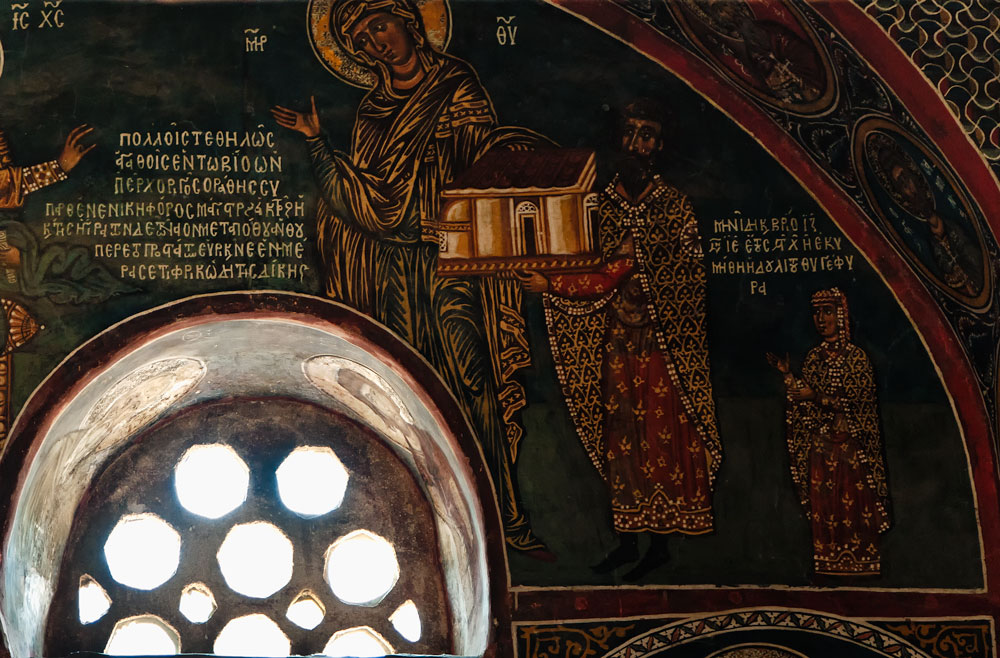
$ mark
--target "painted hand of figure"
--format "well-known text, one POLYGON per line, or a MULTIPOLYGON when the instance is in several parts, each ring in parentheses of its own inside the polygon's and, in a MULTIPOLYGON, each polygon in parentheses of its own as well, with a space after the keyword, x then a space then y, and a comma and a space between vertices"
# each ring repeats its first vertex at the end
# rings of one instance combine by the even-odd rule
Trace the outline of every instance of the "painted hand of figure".
POLYGON ((305 112, 299 112, 280 106, 276 106, 271 109, 271 112, 278 124, 284 127, 301 133, 308 138, 312 138, 318 136, 320 132, 320 127, 318 113, 315 101, 315 97, 311 97, 311 106, 309 111, 305 112))
POLYGON ((525 272, 515 272, 515 276, 521 281, 523 286, 528 292, 538 293, 547 292, 550 286, 548 279, 543 275, 534 271, 529 271, 525 272))
POLYGON ((814 399, 816 397, 815 393, 808 385, 804 384, 800 387, 794 387, 788 390, 788 394, 791 399, 797 401, 806 401, 814 399))
POLYGON ((770 365, 774 367, 783 374, 791 374, 789 355, 788 357, 787 353, 784 357, 780 357, 773 353, 769 352, 766 355, 767 360, 770 365))
POLYGON ((58 164, 65 173, 69 173, 74 168, 75 168, 85 154, 95 148, 96 143, 88 146, 83 143, 82 139, 94 131, 94 128, 84 124, 73 129, 68 136, 65 143, 62 151, 57 160, 58 164))
POLYGON ((0 249, 0 268, 11 269, 19 269, 21 262, 21 251, 16 247, 11 246, 5 249, 0 249))
POLYGON ((625 237, 619 245, 615 252, 615 255, 626 257, 630 257, 634 256, 634 243, 632 235, 630 234, 625 237))

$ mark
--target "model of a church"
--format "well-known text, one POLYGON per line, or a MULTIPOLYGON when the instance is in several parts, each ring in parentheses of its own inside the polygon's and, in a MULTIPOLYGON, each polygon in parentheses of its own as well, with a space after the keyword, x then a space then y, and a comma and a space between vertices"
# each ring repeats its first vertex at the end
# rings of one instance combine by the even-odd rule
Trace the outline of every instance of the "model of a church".
POLYGON ((450 275, 485 275, 517 270, 560 271, 591 268, 601 261, 596 236, 597 196, 592 190, 596 175, 595 153, 589 149, 551 149, 524 151, 497 150, 486 154, 442 190, 442 208, 439 222, 429 227, 440 246, 438 272, 450 275))

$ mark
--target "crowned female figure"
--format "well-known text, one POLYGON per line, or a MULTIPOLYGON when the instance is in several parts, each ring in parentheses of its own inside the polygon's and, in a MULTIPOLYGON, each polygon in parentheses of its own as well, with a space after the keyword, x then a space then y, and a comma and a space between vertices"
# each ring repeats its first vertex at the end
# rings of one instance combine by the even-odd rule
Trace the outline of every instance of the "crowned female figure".
POLYGON ((849 316, 846 298, 838 288, 817 291, 812 297, 813 322, 822 341, 806 354, 800 378, 792 372, 788 358, 769 354, 767 359, 783 374, 786 391, 786 435, 792 478, 812 529, 814 567, 817 574, 836 576, 879 575, 881 566, 879 536, 890 527, 888 491, 873 370, 868 355, 850 340, 849 316))

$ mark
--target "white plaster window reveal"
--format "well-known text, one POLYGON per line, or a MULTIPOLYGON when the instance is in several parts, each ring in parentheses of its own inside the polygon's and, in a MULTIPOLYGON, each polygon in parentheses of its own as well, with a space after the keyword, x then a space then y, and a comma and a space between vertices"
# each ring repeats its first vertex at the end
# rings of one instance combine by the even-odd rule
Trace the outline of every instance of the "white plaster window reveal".
POLYGON ((408 600, 395 609, 397 610, 388 618, 395 630, 405 639, 410 642, 418 642, 421 636, 422 628, 419 612, 415 604, 412 600, 408 600))
POLYGON ((336 597, 344 603, 362 606, 375 606, 394 588, 400 574, 397 558, 392 544, 382 537, 364 529, 359 529, 340 538, 327 549, 324 573, 328 584, 336 597))
MULTIPOLYGON (((382 362, 382 349, 370 353, 366 342, 346 340, 339 327, 334 332, 323 329, 330 321, 302 323, 296 310, 292 320, 221 315, 207 319, 204 327, 175 330, 170 317, 156 325, 165 335, 149 343, 145 326, 140 322, 141 340, 122 330, 120 335, 127 359, 110 360, 102 351, 85 377, 92 383, 57 406, 59 413, 46 411, 41 429, 24 438, 40 451, 19 473, 24 490, 8 515, 9 536, 4 547, 4 579, 17 593, 1 599, 3 618, 18 621, 5 628, 10 653, 21 658, 45 655, 45 642, 60 633, 64 624, 76 625, 80 569, 97 576, 113 602, 97 625, 77 627, 81 631, 98 631, 97 646, 78 647, 83 650, 100 651, 116 622, 130 616, 156 614, 182 632, 184 649, 196 639, 211 645, 219 629, 234 617, 255 611, 228 608, 226 597, 243 597, 211 580, 218 606, 207 625, 195 627, 179 609, 183 586, 210 575, 189 577, 168 559, 164 584, 139 585, 109 571, 116 562, 110 532, 118 518, 110 518, 86 540, 101 556, 76 550, 73 532, 81 498, 93 491, 106 459, 125 446, 138 445, 140 434, 156 418, 166 419, 200 401, 196 391, 203 376, 208 378, 202 391, 219 390, 222 397, 253 397, 259 377, 241 377, 250 361, 265 376, 272 364, 301 362, 305 350, 331 354, 331 359, 360 359, 394 382, 394 389, 418 419, 418 431, 391 435, 392 447, 412 470, 420 489, 428 495, 439 542, 442 586, 447 605, 433 611, 410 591, 403 595, 396 562, 392 559, 383 606, 371 609, 376 618, 352 623, 369 624, 398 646, 407 642, 387 620, 401 600, 414 595, 422 613, 447 616, 450 650, 457 655, 482 655, 490 636, 490 585, 485 548, 488 535, 471 466, 452 427, 440 419, 456 417, 454 400, 445 394, 441 402, 403 369, 401 378, 391 371, 402 367, 394 361, 382 362), (165 365, 158 360, 184 350, 205 359, 205 365, 187 357, 165 365), (152 596, 134 596, 145 592, 114 588, 154 587, 152 596), (109 572, 91 562, 108 557, 109 572), (141 601, 157 601, 157 609, 146 608, 141 601), (256 345, 250 360, 243 346, 256 345), (59 474, 71 473, 70 481, 63 482, 59 474), (126 395, 145 382, 136 396, 126 395), (68 569, 74 579, 61 580, 68 569), (131 406, 137 398, 142 404, 137 410, 131 406), (65 549, 40 551, 39 546, 65 549)), ((157 498, 175 506, 174 516, 164 516, 182 535, 183 557, 189 561, 196 551, 217 557, 227 531, 235 524, 267 517, 243 517, 248 502, 220 522, 206 523, 182 506, 176 487, 177 468, 185 451, 197 445, 229 442, 220 435, 189 432, 184 445, 170 444, 176 458, 155 462, 166 469, 157 498), (194 543, 211 536, 209 544, 194 543)), ((375 399, 358 376, 338 378, 336 371, 327 373, 332 383, 344 382, 330 401, 296 371, 276 368, 268 385, 279 396, 310 402, 338 415, 356 407, 369 411, 359 421, 365 424, 391 409, 382 403, 362 405, 375 399)), ((245 601, 278 622, 288 633, 299 632, 284 616, 294 595, 308 586, 330 607, 324 621, 312 631, 316 643, 308 652, 320 650, 339 626, 331 623, 336 597, 328 588, 329 561, 313 566, 324 569, 323 582, 286 584, 273 600, 245 601)), ((136 630, 171 636, 152 620, 115 635, 117 641, 136 630)), ((141 562, 152 561, 152 554, 140 545, 122 552, 141 562)), ((335 535, 326 535, 310 558, 325 558, 335 535)), ((348 451, 330 437, 335 453, 349 466, 348 451)), ((233 440, 232 444, 249 466, 251 450, 233 440)), ((275 477, 273 469, 253 472, 253 478, 275 477)), ((326 444, 327 436, 317 432, 309 445, 326 444)), ((141 517, 146 509, 136 506, 123 513, 141 517)), ((289 444, 273 463, 275 467, 295 446, 289 444)), ((400 425, 399 412, 381 425, 400 425)), ((72 381, 59 370, 51 381, 72 381)), ((349 485, 364 474, 352 470, 349 485)), ((173 646, 154 651, 173 654, 173 646)), ((176 538, 152 544, 174 544, 176 538)), ((147 575, 159 569, 142 569, 147 575)), ((364 596, 353 597, 364 605, 364 596)), ((349 533, 356 525, 338 532, 349 533)), ((351 502, 345 495, 342 507, 351 502)))
POLYGON ((212 520, 218 519, 238 509, 247 500, 250 472, 246 464, 230 446, 222 444, 205 444, 194 446, 187 450, 175 469, 175 491, 182 506, 191 513, 212 520))
POLYGON ((323 650, 323 655, 338 658, 350 657, 355 658, 378 658, 395 652, 393 647, 378 633, 368 626, 361 626, 347 629, 334 633, 323 650))
POLYGON ((182 592, 179 603, 179 611, 189 621, 196 624, 206 623, 212 617, 217 608, 217 604, 214 595, 209 587, 201 582, 187 585, 182 592))
POLYGON ((290 655, 291 645, 288 637, 273 620, 263 614, 251 614, 231 620, 220 632, 214 643, 213 651, 216 655, 235 656, 284 657, 290 655))
POLYGON ((157 515, 148 513, 123 516, 111 532, 104 546, 105 557, 112 576, 120 584, 140 590, 153 590, 165 583, 176 573, 180 561, 181 537, 173 527, 157 515))
POLYGON ((217 553, 217 559, 223 576, 228 586, 238 593, 251 598, 268 598, 286 586, 291 580, 294 565, 293 546, 287 536, 271 523, 263 522, 253 522, 234 526, 227 535, 217 553))
POLYGON ((180 653, 181 649, 180 637, 177 631, 163 620, 153 615, 141 615, 120 620, 115 626, 103 652, 110 655, 125 656, 148 655, 175 655, 180 653))
POLYGON ((330 447, 299 447, 292 451, 277 469, 276 474, 279 496, 282 502, 289 510, 305 518, 312 518, 324 515, 339 508, 343 500, 349 479, 349 473, 330 447))
POLYGON ((325 609, 322 603, 314 593, 307 589, 299 594, 289 607, 286 613, 286 617, 293 623, 302 628, 307 630, 311 630, 317 627, 323 620, 325 616, 325 609))
POLYGON ((93 623, 103 618, 110 608, 113 602, 103 587, 89 575, 83 575, 80 579, 78 598, 79 617, 80 623, 85 625, 93 623))

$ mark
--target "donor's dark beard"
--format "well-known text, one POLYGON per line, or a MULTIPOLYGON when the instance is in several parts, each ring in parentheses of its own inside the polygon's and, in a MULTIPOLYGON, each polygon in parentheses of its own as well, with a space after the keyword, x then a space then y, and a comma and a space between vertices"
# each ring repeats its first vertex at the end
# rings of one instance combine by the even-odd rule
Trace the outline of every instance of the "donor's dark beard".
POLYGON ((620 182, 629 196, 634 199, 646 188, 652 178, 654 173, 651 160, 629 155, 620 160, 618 170, 620 182))

